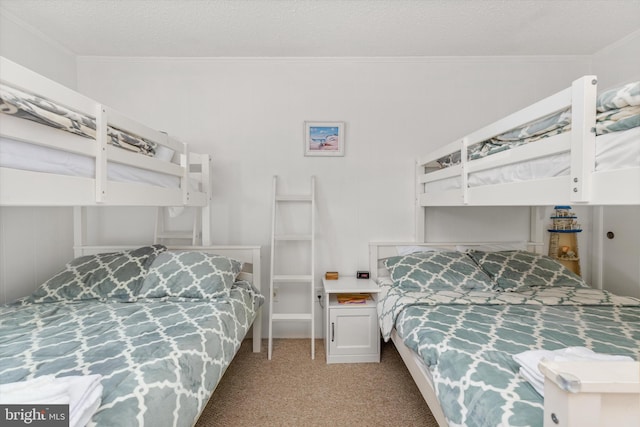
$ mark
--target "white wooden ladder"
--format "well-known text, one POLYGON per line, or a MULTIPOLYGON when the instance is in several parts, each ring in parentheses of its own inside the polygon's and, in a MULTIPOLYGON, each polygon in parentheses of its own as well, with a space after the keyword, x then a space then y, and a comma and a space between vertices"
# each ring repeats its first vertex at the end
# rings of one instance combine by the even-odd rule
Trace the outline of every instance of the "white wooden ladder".
POLYGON ((315 177, 311 177, 311 186, 309 194, 286 195, 278 193, 278 177, 274 176, 273 181, 271 251, 270 286, 269 322, 268 357, 270 361, 272 354, 273 328, 273 321, 308 322, 310 326, 311 348, 311 358, 315 359, 315 339, 314 335, 315 327, 314 323, 315 287, 315 177), (279 274, 275 271, 277 267, 276 259, 278 251, 283 249, 281 245, 288 241, 307 241, 311 244, 309 249, 310 257, 309 263, 310 269, 309 274, 279 274), (278 293, 285 286, 294 286, 299 285, 308 287, 309 310, 295 313, 274 313, 274 296, 277 288, 281 283, 283 287, 277 289, 278 293), (277 228, 284 228, 281 222, 279 226, 278 218, 281 214, 282 204, 308 204, 310 208, 310 233, 287 234, 277 228))

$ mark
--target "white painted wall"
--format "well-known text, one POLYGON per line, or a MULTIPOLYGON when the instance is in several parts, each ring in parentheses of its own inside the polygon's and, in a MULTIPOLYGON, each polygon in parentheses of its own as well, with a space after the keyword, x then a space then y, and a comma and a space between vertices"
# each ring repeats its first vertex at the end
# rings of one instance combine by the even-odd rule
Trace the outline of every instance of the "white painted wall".
MULTIPOLYGON (((71 208, 35 208, 1 207, 0 212, 0 303, 4 303, 29 294, 35 290, 37 286, 61 269, 73 257, 72 212, 71 208)), ((0 15, 0 54, 37 72, 70 87, 75 88, 76 82, 76 59, 74 55, 50 40, 43 37, 39 32, 3 11, 0 15)))
MULTIPOLYGON (((531 58, 339 59, 118 59, 78 58, 78 88, 83 92, 142 121, 185 139, 196 149, 212 153, 214 170, 213 241, 222 244, 261 244, 268 267, 271 212, 271 177, 278 173, 287 192, 306 192, 311 174, 317 176, 317 284, 322 273, 331 269, 347 275, 368 267, 367 243, 372 240, 410 240, 414 238, 414 158, 568 85, 574 78, 589 72, 589 58, 531 58), (346 122, 346 156, 338 158, 303 157, 303 122, 307 120, 329 120, 346 122)), ((139 217, 113 223, 99 221, 101 235, 150 238, 150 229, 142 223, 139 217)), ((514 227, 470 228, 467 239, 509 238, 514 227)), ((528 209, 515 212, 512 226, 528 225, 528 209)), ((299 304, 279 296, 279 305, 299 304)), ((301 334, 280 327, 277 333, 301 334)), ((268 271, 264 272, 263 283, 268 283, 268 271)))
POLYGON ((598 75, 598 85, 600 89, 604 89, 609 88, 632 81, 640 80, 640 29, 626 37, 594 54, 592 58, 593 66, 593 74, 598 75))
POLYGON ((31 69, 70 88, 76 89, 76 56, 56 42, 47 37, 33 27, 1 8, 0 13, 0 55, 31 69))

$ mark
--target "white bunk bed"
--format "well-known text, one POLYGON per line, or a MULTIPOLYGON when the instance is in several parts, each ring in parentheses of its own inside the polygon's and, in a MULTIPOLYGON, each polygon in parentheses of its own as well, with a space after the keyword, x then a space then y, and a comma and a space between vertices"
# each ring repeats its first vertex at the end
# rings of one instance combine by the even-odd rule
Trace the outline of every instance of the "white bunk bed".
MULTIPOLYGON (((199 320, 192 320, 193 330, 188 333, 207 350, 183 349, 187 362, 175 360, 181 366, 194 361, 193 352, 201 355, 208 370, 206 375, 187 369, 185 377, 194 373, 194 391, 181 388, 170 382, 155 384, 168 404, 161 412, 141 401, 134 413, 116 409, 109 412, 112 404, 105 404, 98 424, 121 417, 128 422, 136 418, 139 424, 164 422, 172 419, 175 425, 194 425, 218 381, 248 330, 252 326, 253 352, 261 351, 261 334, 260 283, 261 255, 259 246, 210 246, 210 155, 191 152, 186 144, 128 118, 118 112, 0 56, 0 90, 5 91, 37 97, 36 107, 44 106, 45 122, 48 109, 68 111, 72 115, 94 123, 93 135, 81 135, 60 128, 54 124, 50 126, 20 117, 13 105, 0 98, 4 110, 0 115, 0 206, 72 206, 74 217, 74 251, 76 257, 91 257, 99 253, 114 252, 113 256, 128 257, 129 247, 87 246, 85 240, 85 207, 118 206, 191 207, 200 211, 201 245, 170 246, 170 252, 207 254, 231 258, 241 263, 243 269, 236 275, 229 301, 222 299, 195 298, 193 303, 214 311, 199 320), (141 139, 159 151, 145 155, 111 145, 113 130, 141 139), (175 403, 166 391, 167 383, 178 396, 188 396, 186 401, 175 403), (230 326, 220 327, 223 317, 228 320, 230 326)), ((28 303, 2 305, 4 323, 0 325, 8 331, 14 326, 11 321, 26 318, 34 334, 46 332, 41 323, 28 321, 28 316, 47 307, 28 303)), ((71 298, 74 303, 66 304, 65 300, 50 302, 70 311, 91 306, 103 310, 119 310, 118 303, 109 304, 93 297, 79 302, 71 298)), ((25 372, 2 366, 12 373, 14 382, 41 376, 40 368, 48 364, 44 357, 36 363, 23 365, 25 372)), ((180 311, 179 305, 190 301, 173 300, 169 297, 163 298, 148 297, 147 306, 142 301, 140 311, 152 306, 167 307, 180 311)), ((133 329, 137 321, 124 313, 122 322, 130 321, 133 329)), ((95 368, 107 378, 117 374, 95 368)), ((174 367, 169 360, 166 371, 170 375, 174 367)), ((173 351, 170 358, 174 359, 176 346, 167 340, 173 351)), ((98 327, 96 342, 102 343, 101 332, 98 327)), ((123 353, 136 349, 121 345, 123 353)), ((109 388, 118 391, 118 384, 109 383, 109 388)), ((75 337, 82 341, 84 332, 77 332, 75 337)), ((132 392, 133 400, 140 400, 140 394, 132 392)), ((20 333, 12 333, 11 337, 20 340, 20 333)), ((83 351, 87 350, 86 344, 77 345, 83 351)), ((138 301, 126 301, 132 308, 138 301)), ((164 317, 160 308, 158 323, 164 317)), ((64 325, 64 317, 55 321, 64 325)), ((62 371, 63 376, 75 371, 62 371)), ((3 383, 11 380, 5 375, 3 383)))
POLYGON ((585 76, 573 82, 571 86, 536 103, 442 147, 417 160, 416 183, 417 212, 421 218, 424 206, 545 206, 567 203, 578 205, 636 205, 640 203, 640 128, 595 136, 596 116, 597 80, 595 76, 585 76), (570 130, 483 157, 470 160, 467 154, 469 148, 509 131, 568 109, 567 118, 570 122, 570 130), (459 155, 460 163, 444 168, 438 168, 437 161, 449 155, 459 155))
MULTIPOLYGON (((44 113, 45 119, 37 122, 11 114, 0 114, 0 206, 187 206, 200 208, 202 229, 202 244, 209 245, 210 159, 210 155, 191 152, 186 143, 180 142, 164 133, 147 127, 100 103, 57 83, 5 58, 0 57, 0 89, 10 94, 26 94, 36 100, 27 106, 44 113), (109 143, 113 129, 120 133, 133 136, 155 147, 154 151, 144 154, 117 147, 109 143), (75 121, 69 131, 54 127, 42 123, 49 120, 49 111, 58 109, 82 120, 82 127, 75 121), (72 127, 83 128, 86 122, 92 122, 93 129, 83 135, 78 135, 72 127)), ((3 112, 15 113, 18 108, 3 100, 3 112)), ((62 116, 62 121, 71 122, 62 116)))
MULTIPOLYGON (((632 127, 626 130, 596 135, 597 119, 597 80, 595 76, 584 76, 565 89, 426 155, 416 160, 416 242, 370 243, 370 270, 379 283, 391 280, 382 262, 390 257, 397 257, 399 248, 409 246, 420 247, 424 246, 453 251, 460 247, 487 246, 483 243, 425 243, 425 228, 426 208, 443 206, 530 206, 530 241, 523 244, 528 252, 543 253, 542 207, 563 204, 594 206, 596 215, 602 216, 602 207, 608 205, 640 205, 640 127, 632 127), (541 121, 553 115, 564 115, 565 127, 540 138, 483 156, 472 156, 473 149, 484 142, 541 121)), ((616 425, 640 426, 640 420, 637 409, 640 404, 640 362, 621 366, 615 377, 582 375, 590 371, 604 371, 606 365, 586 365, 572 386, 554 370, 546 369, 545 389, 553 399, 544 401, 544 416, 526 421, 527 425, 550 425, 576 426, 588 420, 593 425, 608 425, 606 417, 614 416, 616 425), (635 375, 621 382, 618 377, 631 374, 635 375)), ((449 422, 435 391, 432 372, 419 355, 405 344, 394 327, 388 337, 393 341, 440 426, 448 426, 449 422)), ((640 304, 633 299, 625 309, 637 317, 640 304)), ((632 116, 640 114, 640 93, 635 93, 632 116)), ((595 236, 594 246, 602 248, 602 238, 595 236)), ((414 317, 413 322, 428 325, 429 321, 414 317)), ((576 372, 564 365, 568 379, 576 372)), ((379 316, 388 309, 379 303, 379 316)), ((637 361, 640 354, 629 354, 637 361)), ((460 386, 454 380, 450 387, 460 386)), ((441 324, 436 330, 445 330, 441 324)))

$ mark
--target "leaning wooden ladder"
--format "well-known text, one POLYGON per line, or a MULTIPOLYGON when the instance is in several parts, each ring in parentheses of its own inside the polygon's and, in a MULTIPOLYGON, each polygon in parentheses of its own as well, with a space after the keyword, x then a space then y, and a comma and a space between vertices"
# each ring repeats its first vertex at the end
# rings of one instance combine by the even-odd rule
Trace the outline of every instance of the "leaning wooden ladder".
POLYGON ((311 348, 311 359, 315 358, 314 316, 315 292, 315 177, 311 176, 311 183, 310 194, 296 195, 286 195, 278 193, 278 177, 274 175, 273 181, 271 252, 270 281, 269 327, 268 348, 268 357, 270 361, 272 354, 273 328, 273 321, 309 322, 310 326, 311 348), (288 241, 308 241, 311 246, 309 250, 310 256, 310 274, 276 274, 276 256, 279 249, 277 243, 288 241), (286 284, 291 285, 300 284, 308 287, 310 307, 309 311, 293 313, 274 313, 274 297, 277 284, 286 284), (277 219, 280 214, 279 205, 287 203, 305 203, 310 205, 310 233, 298 234, 286 234, 277 229, 277 219))

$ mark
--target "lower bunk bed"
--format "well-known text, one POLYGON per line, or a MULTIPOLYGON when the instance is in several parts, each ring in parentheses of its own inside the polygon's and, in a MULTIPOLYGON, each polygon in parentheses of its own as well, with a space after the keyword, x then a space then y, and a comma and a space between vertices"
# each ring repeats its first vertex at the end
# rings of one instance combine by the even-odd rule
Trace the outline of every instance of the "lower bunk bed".
POLYGON ((383 339, 393 341, 440 426, 461 426, 640 425, 640 300, 590 288, 582 280, 548 257, 523 250, 489 252, 450 247, 411 243, 414 253, 386 244, 371 244, 372 269, 380 286, 378 313, 383 339), (537 364, 545 359, 566 363, 567 372, 577 363, 586 362, 591 369, 605 374, 599 384, 601 391, 616 390, 615 401, 627 402, 613 411, 607 409, 607 398, 597 393, 587 393, 591 399, 569 412, 557 409, 561 399, 545 400, 543 396, 556 391, 551 385, 561 383, 569 398, 594 390, 588 379, 571 377, 573 381, 562 381, 537 364), (621 388, 606 380, 606 372, 614 367, 627 369, 625 383, 621 388), (589 424, 572 424, 580 412, 590 414, 589 424))
POLYGON ((58 274, 46 282, 30 296, 0 307, 0 404, 69 404, 70 425, 126 426, 160 425, 193 426, 253 324, 253 351, 260 351, 261 337, 260 308, 264 301, 260 291, 260 247, 176 247, 168 249, 160 244, 133 249, 94 247, 81 247, 82 256, 73 260, 58 274))

